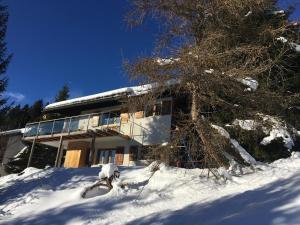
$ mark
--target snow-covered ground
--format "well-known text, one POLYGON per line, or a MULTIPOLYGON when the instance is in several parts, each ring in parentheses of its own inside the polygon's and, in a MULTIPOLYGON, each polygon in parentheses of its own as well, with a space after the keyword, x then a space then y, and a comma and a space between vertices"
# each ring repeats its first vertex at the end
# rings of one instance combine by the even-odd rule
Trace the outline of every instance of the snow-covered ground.
POLYGON ((149 168, 141 167, 120 168, 122 181, 128 183, 128 188, 122 189, 116 184, 113 190, 107 193, 102 189, 103 195, 82 199, 80 194, 86 186, 90 185, 98 179, 99 168, 69 169, 50 169, 40 170, 32 168, 26 169, 24 175, 11 175, 0 178, 0 224, 18 225, 23 224, 34 225, 91 224, 194 224, 213 225, 217 224, 228 225, 300 225, 300 153, 294 153, 291 158, 280 160, 268 165, 256 166, 256 172, 248 170, 248 174, 225 181, 206 177, 207 171, 196 169, 190 170, 166 167, 162 165, 148 182, 151 173, 149 168))

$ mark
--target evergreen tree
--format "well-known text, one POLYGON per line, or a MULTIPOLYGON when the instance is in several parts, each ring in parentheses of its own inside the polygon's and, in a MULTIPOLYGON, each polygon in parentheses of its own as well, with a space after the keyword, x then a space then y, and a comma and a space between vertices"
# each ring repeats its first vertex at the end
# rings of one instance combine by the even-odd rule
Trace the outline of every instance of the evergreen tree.
POLYGON ((7 54, 7 49, 5 39, 7 27, 8 16, 7 7, 2 5, 0 5, 0 125, 4 123, 5 115, 8 109, 8 106, 6 106, 7 99, 4 95, 5 90, 6 90, 8 79, 4 76, 6 72, 7 67, 10 61, 12 56, 7 54))
POLYGON ((60 91, 59 89, 59 91, 55 98, 55 102, 63 101, 68 99, 69 97, 69 89, 68 85, 64 85, 60 91))
POLYGON ((39 121, 42 119, 44 104, 43 106, 43 100, 37 100, 29 109, 30 122, 34 122, 39 121))
POLYGON ((295 118, 299 113, 299 78, 300 74, 299 33, 300 23, 289 21, 290 10, 284 12, 279 8, 276 0, 162 0, 131 0, 133 8, 128 17, 128 21, 133 25, 141 25, 147 16, 157 19, 163 29, 161 38, 157 44, 155 55, 150 57, 140 58, 134 63, 126 63, 126 68, 132 79, 145 83, 157 82, 159 87, 155 89, 147 101, 152 98, 156 100, 167 88, 170 80, 174 81, 172 90, 180 95, 184 93, 188 96, 191 108, 189 114, 180 115, 183 123, 177 124, 176 135, 171 146, 178 146, 181 139, 189 142, 190 150, 203 158, 208 167, 227 166, 230 159, 239 160, 236 153, 227 148, 228 144, 210 124, 218 124, 223 126, 237 118, 245 119, 258 117, 258 115, 268 115, 286 119, 293 118, 295 124, 300 120, 295 118), (291 112, 292 108, 296 112, 291 112))

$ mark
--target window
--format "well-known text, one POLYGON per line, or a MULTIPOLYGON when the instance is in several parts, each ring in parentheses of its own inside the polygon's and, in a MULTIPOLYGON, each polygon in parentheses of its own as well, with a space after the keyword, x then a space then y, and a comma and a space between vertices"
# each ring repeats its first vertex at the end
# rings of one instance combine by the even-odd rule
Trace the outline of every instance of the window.
POLYGON ((172 105, 171 100, 166 100, 162 102, 162 113, 160 114, 164 115, 168 115, 171 114, 171 107, 172 105))
POLYGON ((153 116, 153 105, 147 105, 146 108, 145 113, 145 117, 148 117, 153 116))
POLYGON ((171 113, 171 108, 172 104, 171 100, 163 100, 158 102, 154 105, 147 105, 146 108, 145 113, 145 117, 155 116, 164 115, 170 115, 171 113))
POLYGON ((120 121, 120 113, 119 111, 117 112, 111 112, 103 113, 101 117, 101 125, 105 125, 118 124, 120 121))
POLYGON ((109 150, 99 150, 98 153, 98 159, 99 159, 98 163, 100 164, 115 163, 116 150, 112 149, 107 149, 109 150))
POLYGON ((132 161, 137 161, 138 159, 138 146, 131 146, 130 149, 129 160, 132 161))
POLYGON ((154 106, 154 115, 157 116, 161 115, 162 105, 160 101, 158 104, 157 102, 154 106))

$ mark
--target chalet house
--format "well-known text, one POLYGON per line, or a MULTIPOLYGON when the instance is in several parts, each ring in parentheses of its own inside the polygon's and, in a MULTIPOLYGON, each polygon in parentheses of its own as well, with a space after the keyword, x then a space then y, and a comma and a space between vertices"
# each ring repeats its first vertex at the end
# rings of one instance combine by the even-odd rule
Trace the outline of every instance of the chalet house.
POLYGON ((126 166, 137 163, 143 158, 142 150, 148 146, 157 146, 169 142, 171 129, 173 104, 173 99, 170 94, 166 94, 157 100, 155 104, 147 105, 143 108, 136 110, 127 106, 127 111, 122 108, 123 103, 130 98, 144 95, 153 89, 153 85, 145 85, 141 86, 128 87, 64 101, 51 104, 45 107, 45 113, 49 115, 56 115, 56 119, 48 120, 32 123, 26 125, 23 140, 32 142, 32 148, 28 165, 30 166, 34 145, 38 143, 55 147, 58 149, 55 166, 63 166, 69 168, 73 168, 105 164, 109 162, 126 166))

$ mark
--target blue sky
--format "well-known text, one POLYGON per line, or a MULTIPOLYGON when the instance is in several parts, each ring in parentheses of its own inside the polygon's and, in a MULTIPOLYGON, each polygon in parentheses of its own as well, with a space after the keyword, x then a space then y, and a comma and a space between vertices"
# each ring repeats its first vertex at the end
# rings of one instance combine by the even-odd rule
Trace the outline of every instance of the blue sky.
MULTIPOLYGON (((129 85, 122 67, 123 58, 133 59, 142 55, 151 54, 158 29, 154 23, 149 23, 144 26, 131 30, 123 20, 128 7, 126 0, 2 0, 8 6, 10 15, 8 27, 7 40, 9 52, 13 53, 13 58, 7 72, 9 79, 8 95, 14 100, 22 104, 31 103, 40 98, 51 102, 53 98, 62 85, 66 83, 70 86, 72 97, 82 96, 129 85)), ((298 7, 294 17, 299 18, 300 11, 298 7)), ((285 0, 285 4, 295 0, 285 0)))

